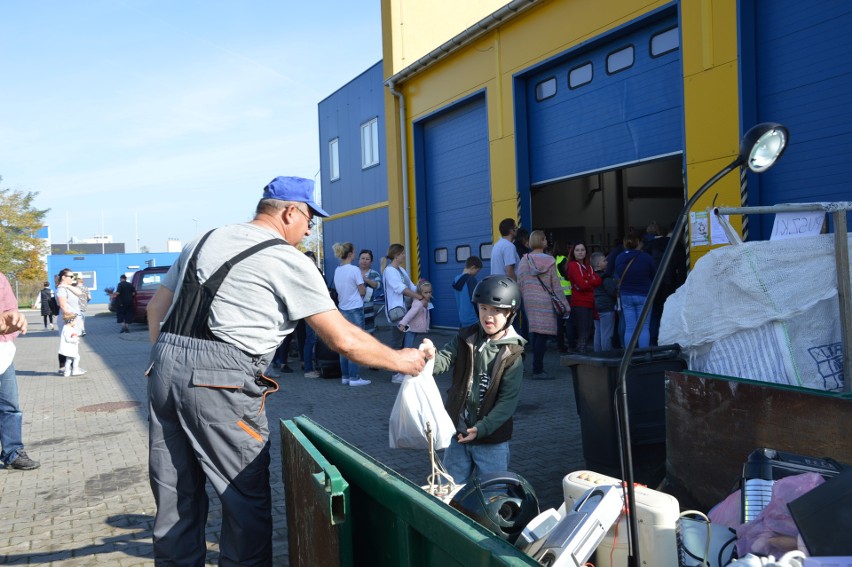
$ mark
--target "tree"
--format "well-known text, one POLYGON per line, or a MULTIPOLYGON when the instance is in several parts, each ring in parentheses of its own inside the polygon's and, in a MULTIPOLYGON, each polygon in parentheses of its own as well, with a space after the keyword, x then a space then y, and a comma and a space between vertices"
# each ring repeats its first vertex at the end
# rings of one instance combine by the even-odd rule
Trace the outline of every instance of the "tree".
POLYGON ((33 207, 33 202, 38 193, 7 189, 0 189, 0 272, 16 275, 18 279, 44 280, 46 275, 41 257, 45 253, 43 241, 37 237, 37 233, 44 225, 44 218, 49 209, 40 210, 33 207))

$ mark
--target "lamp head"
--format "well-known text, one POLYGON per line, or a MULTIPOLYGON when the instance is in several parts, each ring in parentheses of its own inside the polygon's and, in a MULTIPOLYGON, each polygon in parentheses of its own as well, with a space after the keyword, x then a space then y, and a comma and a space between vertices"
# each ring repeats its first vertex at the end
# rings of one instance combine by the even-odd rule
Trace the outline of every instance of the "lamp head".
POLYGON ((785 150, 789 140, 789 132, 785 126, 777 123, 761 123, 754 126, 745 133, 740 146, 739 160, 755 173, 761 173, 771 168, 785 150))

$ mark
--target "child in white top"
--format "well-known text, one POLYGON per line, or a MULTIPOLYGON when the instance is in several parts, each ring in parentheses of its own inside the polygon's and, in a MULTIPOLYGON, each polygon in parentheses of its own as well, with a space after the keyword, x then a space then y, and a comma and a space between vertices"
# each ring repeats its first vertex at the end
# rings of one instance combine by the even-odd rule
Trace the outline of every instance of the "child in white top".
POLYGON ((66 313, 63 318, 64 324, 60 338, 59 353, 67 358, 64 372, 64 376, 77 376, 85 374, 87 372, 79 368, 80 355, 79 352, 79 344, 80 338, 76 326, 77 315, 73 313, 66 313))

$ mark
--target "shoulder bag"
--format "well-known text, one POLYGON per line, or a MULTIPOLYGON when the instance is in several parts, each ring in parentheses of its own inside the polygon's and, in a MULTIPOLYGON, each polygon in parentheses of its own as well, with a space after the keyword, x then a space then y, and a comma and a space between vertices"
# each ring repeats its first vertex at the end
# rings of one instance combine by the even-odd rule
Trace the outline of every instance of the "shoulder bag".
MULTIPOLYGON (((391 323, 396 323, 402 319, 410 308, 412 304, 413 300, 412 298, 403 294, 403 307, 398 306, 393 308, 388 308, 388 318, 391 323)), ((403 272, 399 267, 395 267, 399 272, 404 284, 405 284, 406 288, 410 288, 410 280, 405 272, 403 272)))

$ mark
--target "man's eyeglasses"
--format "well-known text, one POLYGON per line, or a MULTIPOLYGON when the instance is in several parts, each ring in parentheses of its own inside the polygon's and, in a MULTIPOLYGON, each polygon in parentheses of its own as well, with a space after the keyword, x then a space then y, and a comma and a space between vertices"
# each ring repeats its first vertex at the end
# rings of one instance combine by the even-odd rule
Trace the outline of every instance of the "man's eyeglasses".
POLYGON ((315 226, 315 220, 313 219, 298 207, 294 205, 294 208, 297 210, 307 219, 308 223, 308 228, 311 229, 315 226))

